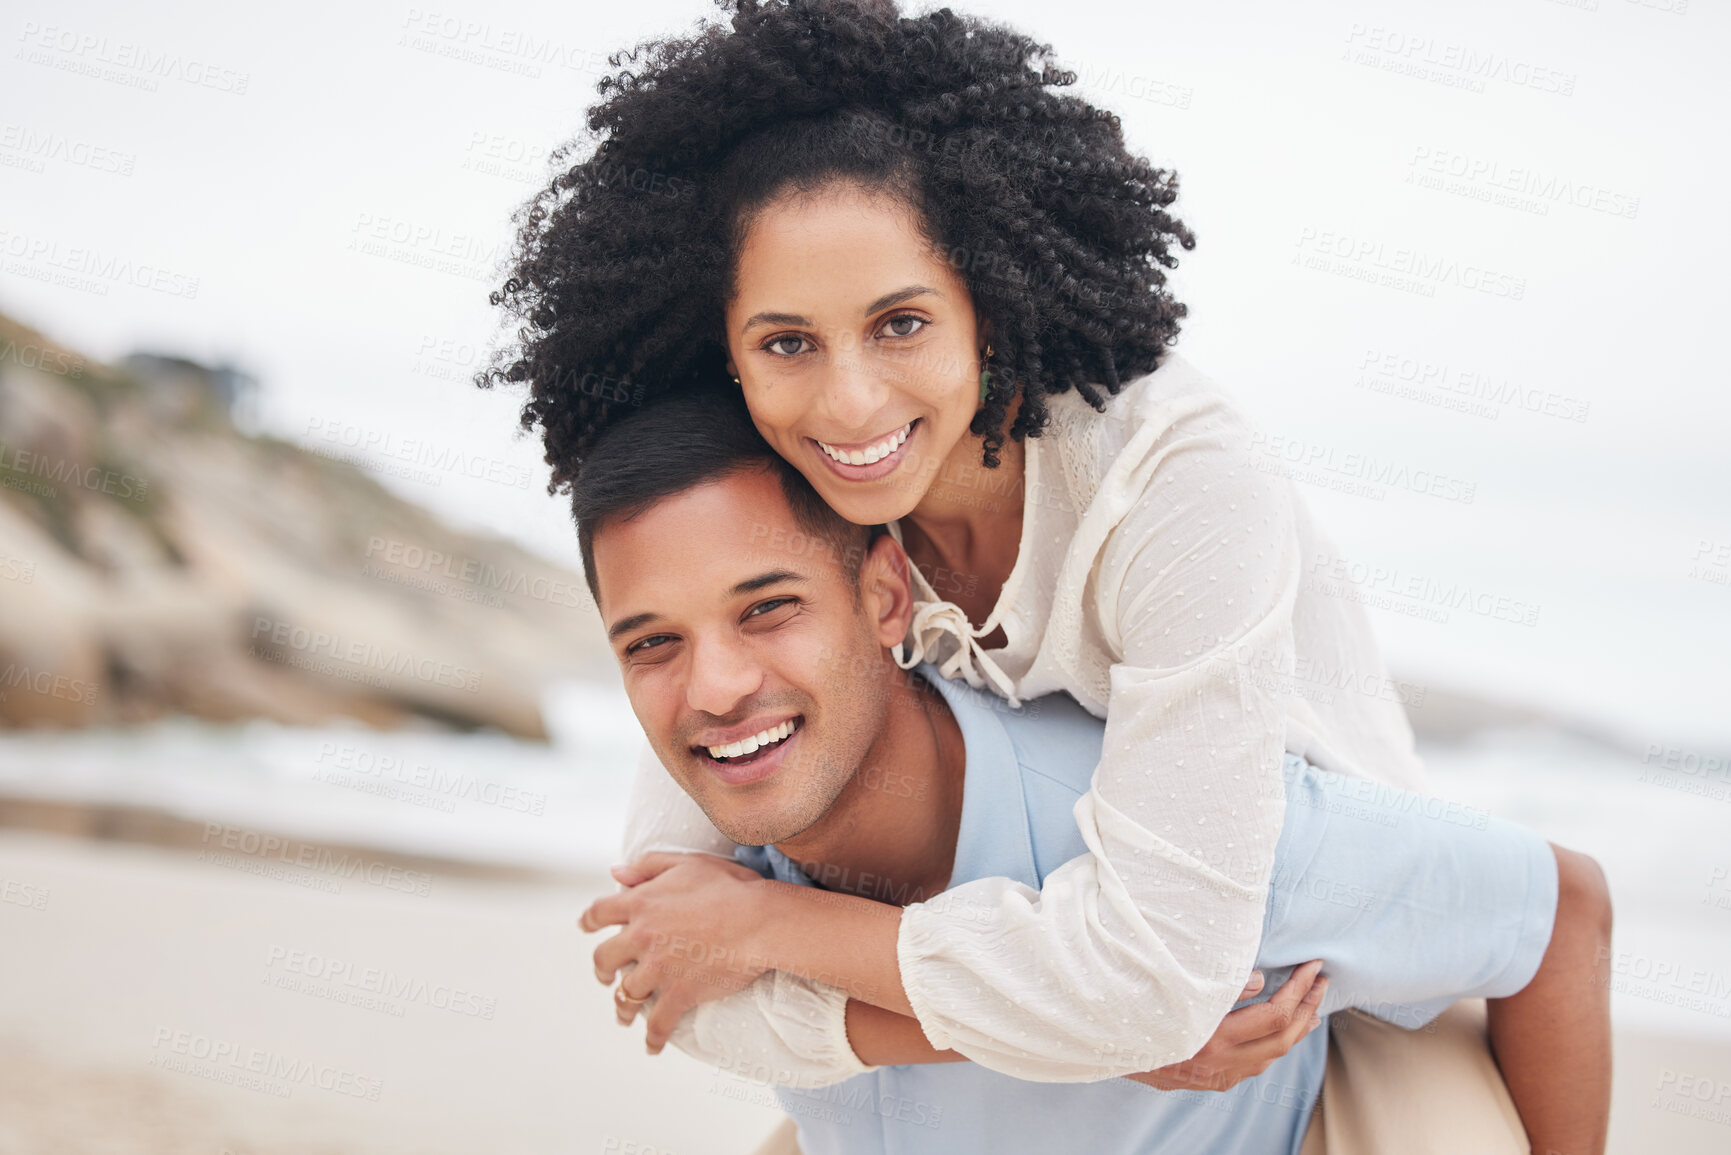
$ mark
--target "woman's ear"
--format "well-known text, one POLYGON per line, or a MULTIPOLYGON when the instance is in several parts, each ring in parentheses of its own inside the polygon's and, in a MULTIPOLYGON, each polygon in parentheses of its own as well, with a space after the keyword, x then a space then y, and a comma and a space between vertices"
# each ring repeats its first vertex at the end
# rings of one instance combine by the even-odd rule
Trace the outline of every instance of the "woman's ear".
POLYGON ((870 612, 878 641, 886 648, 896 646, 904 640, 913 615, 913 603, 910 562, 904 550, 887 532, 871 541, 862 563, 860 575, 861 596, 870 612))

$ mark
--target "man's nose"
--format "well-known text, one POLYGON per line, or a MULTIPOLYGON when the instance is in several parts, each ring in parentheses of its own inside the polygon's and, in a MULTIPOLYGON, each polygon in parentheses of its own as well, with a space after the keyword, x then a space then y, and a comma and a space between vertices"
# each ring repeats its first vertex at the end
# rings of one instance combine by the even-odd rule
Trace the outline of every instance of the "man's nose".
POLYGON ((731 638, 706 638, 693 641, 689 681, 686 695, 688 708, 718 717, 724 717, 734 712, 739 704, 759 689, 763 681, 763 672, 745 647, 735 644, 731 638))

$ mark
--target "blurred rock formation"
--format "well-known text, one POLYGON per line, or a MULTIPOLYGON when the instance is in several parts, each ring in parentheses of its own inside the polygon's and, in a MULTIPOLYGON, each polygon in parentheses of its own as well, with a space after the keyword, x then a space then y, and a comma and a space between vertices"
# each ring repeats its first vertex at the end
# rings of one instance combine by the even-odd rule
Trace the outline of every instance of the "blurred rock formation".
POLYGON ((221 720, 261 717, 305 725, 347 716, 380 727, 425 720, 544 737, 539 701, 549 681, 613 670, 583 579, 507 542, 458 532, 421 508, 397 498, 356 467, 270 438, 244 435, 230 421, 230 408, 251 393, 245 375, 169 357, 134 356, 122 368, 97 364, 0 315, 0 726, 124 725, 178 712, 221 720))

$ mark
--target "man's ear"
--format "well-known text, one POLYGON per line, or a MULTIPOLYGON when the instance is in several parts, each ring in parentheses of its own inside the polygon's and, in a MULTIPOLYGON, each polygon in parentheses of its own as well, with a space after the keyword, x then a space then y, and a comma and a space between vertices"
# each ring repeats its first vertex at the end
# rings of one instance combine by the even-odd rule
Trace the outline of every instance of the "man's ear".
POLYGON ((874 539, 868 548, 860 572, 861 597, 872 616, 874 628, 880 644, 887 648, 900 644, 904 639, 913 615, 913 601, 909 558, 899 543, 886 533, 874 539))

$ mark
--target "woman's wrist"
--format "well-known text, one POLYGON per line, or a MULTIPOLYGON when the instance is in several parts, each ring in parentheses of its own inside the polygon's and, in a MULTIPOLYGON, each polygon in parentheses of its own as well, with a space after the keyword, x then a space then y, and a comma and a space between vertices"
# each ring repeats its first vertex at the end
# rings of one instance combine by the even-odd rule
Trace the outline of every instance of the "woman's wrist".
POLYGON ((931 1044, 914 1018, 850 999, 845 1008, 846 1031, 849 1044, 859 1061, 869 1066, 924 1064, 965 1061, 965 1057, 954 1051, 938 1049, 931 1044))
POLYGON ((905 1015, 912 1015, 900 977, 896 949, 902 911, 897 907, 868 899, 773 881, 757 886, 743 947, 753 966, 775 969, 843 989, 853 999, 905 1015))
POLYGON ((791 970, 777 961, 784 952, 778 928, 790 921, 797 922, 801 914, 801 908, 788 892, 801 889, 793 884, 767 879, 762 882, 750 885, 740 920, 736 924, 742 937, 733 945, 754 975, 776 969, 791 970))

